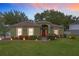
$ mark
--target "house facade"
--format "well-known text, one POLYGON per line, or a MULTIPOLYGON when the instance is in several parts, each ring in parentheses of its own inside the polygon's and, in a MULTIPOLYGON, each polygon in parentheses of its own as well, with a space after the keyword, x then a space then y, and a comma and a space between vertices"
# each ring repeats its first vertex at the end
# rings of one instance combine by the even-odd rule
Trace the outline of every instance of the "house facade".
POLYGON ((60 35, 58 36, 63 35, 64 30, 63 26, 58 25, 50 23, 51 22, 43 21, 39 21, 35 22, 31 21, 23 21, 25 22, 21 22, 10 26, 10 30, 11 36, 13 36, 17 37, 22 35, 27 36, 42 36, 46 37, 46 36, 55 34, 56 35, 60 35))
POLYGON ((79 35, 79 24, 70 24, 69 27, 69 32, 70 34, 79 35))

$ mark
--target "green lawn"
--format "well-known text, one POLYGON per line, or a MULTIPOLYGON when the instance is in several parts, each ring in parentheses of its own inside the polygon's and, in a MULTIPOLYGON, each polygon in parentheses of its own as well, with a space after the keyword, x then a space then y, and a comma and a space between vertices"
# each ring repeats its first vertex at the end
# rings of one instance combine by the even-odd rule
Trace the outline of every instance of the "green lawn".
POLYGON ((75 55, 79 55, 79 40, 67 40, 61 39, 63 40, 59 40, 47 41, 26 41, 28 40, 24 41, 18 41, 20 40, 16 41, 0 41, 0 55, 7 56, 5 55, 14 56, 23 56, 21 55, 28 56, 26 55, 35 56, 52 56, 56 55, 57 56, 61 56, 66 55, 66 56, 70 55, 68 56, 75 55))

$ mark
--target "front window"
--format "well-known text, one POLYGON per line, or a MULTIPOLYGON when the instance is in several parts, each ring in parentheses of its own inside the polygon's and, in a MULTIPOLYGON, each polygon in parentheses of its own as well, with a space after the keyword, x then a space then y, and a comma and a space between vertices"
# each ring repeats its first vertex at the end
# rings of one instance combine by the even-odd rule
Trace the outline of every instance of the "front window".
POLYGON ((54 34, 58 35, 58 33, 59 35, 58 30, 54 30, 54 34))
POLYGON ((34 28, 28 28, 28 35, 30 36, 34 35, 34 28))
POLYGON ((17 28, 17 36, 23 35, 22 34, 22 28, 17 28))

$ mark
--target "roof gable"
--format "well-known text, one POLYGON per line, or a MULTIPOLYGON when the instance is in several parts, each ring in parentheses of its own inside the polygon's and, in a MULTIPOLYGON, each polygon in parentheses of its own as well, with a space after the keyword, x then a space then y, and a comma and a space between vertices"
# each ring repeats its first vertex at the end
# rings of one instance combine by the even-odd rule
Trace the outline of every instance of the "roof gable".
POLYGON ((46 21, 42 20, 44 21, 38 21, 35 23, 42 24, 53 24, 50 22, 46 21))

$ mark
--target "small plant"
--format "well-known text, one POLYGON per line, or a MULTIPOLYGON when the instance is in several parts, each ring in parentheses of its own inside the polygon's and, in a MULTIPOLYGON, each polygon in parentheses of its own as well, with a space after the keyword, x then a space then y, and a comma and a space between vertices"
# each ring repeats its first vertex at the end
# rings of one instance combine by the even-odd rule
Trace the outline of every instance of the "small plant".
POLYGON ((39 37, 40 36, 29 36, 29 39, 32 40, 36 40, 37 39, 38 41, 39 37))
POLYGON ((48 41, 50 38, 50 40, 54 40, 55 38, 55 36, 51 35, 47 37, 48 41))
POLYGON ((72 34, 67 37, 70 39, 76 39, 76 35, 72 34))

